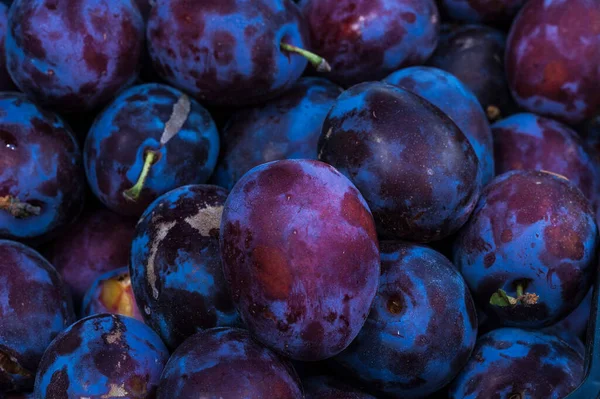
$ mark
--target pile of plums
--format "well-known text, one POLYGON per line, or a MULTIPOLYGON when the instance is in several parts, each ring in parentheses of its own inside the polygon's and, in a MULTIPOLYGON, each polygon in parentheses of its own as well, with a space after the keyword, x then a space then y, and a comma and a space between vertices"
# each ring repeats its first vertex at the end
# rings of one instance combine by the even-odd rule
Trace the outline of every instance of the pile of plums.
POLYGON ((0 2, 0 397, 47 399, 301 399, 433 398, 468 399, 561 399, 578 387, 585 375, 586 334, 600 247, 600 0, 5 0, 0 2))

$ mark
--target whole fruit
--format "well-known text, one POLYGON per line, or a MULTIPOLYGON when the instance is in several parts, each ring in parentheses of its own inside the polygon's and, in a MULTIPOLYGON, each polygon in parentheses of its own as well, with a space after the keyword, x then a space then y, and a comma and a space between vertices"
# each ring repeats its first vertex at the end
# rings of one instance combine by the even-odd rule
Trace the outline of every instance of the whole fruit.
POLYGON ((124 91, 97 117, 87 137, 84 150, 84 161, 89 184, 93 192, 108 208, 123 215, 140 216, 149 204, 162 194, 186 184, 200 184, 207 181, 216 165, 219 148, 219 136, 214 122, 206 109, 182 92, 162 84, 144 84, 124 91))
POLYGON ((441 0, 442 5, 450 17, 457 20, 471 23, 480 22, 496 24, 508 24, 521 7, 525 4, 526 0, 441 0))
POLYGON ((470 220, 462 230, 454 245, 454 260, 468 284, 475 298, 490 316, 496 316, 503 325, 539 327, 551 325, 574 310, 588 292, 596 266, 596 255, 598 243, 598 231, 590 205, 579 189, 565 179, 549 173, 534 171, 511 171, 496 177, 484 190, 470 220))
POLYGON ((467 138, 450 118, 439 109, 426 100, 406 90, 385 83, 373 82, 357 85, 346 91, 338 98, 324 122, 318 149, 319 159, 332 165, 351 180, 365 197, 376 220, 379 233, 382 237, 427 242, 441 239, 457 231, 467 220, 476 203, 481 185, 477 156, 467 138))
POLYGON ((220 244, 225 275, 230 284, 234 302, 250 332, 262 343, 293 359, 300 360, 320 360, 336 355, 349 345, 364 324, 377 289, 379 270, 379 249, 373 218, 362 196, 352 183, 331 166, 315 160, 280 160, 254 167, 234 186, 225 204, 220 233, 220 244))
POLYGON ((200 332, 187 339, 173 354, 166 366, 161 378, 157 399, 195 399, 200 397, 213 398, 228 398, 251 399, 258 398, 281 399, 302 399, 303 395, 298 378, 291 366, 273 352, 254 341, 248 332, 241 329, 220 327, 200 332))
POLYGON ((154 398, 161 373, 169 357, 169 353, 154 331, 140 321, 121 315, 99 314, 82 319, 70 326, 53 341, 44 354, 36 377, 35 388, 35 398, 44 398, 123 397, 146 399, 154 398))
POLYGON ((9 28, 6 39, 6 52, 8 69, 14 81, 21 90, 38 103, 65 112, 77 112, 91 110, 108 102, 120 89, 134 82, 137 77, 138 64, 142 50, 144 23, 139 10, 131 0, 17 0, 11 6, 9 16, 9 28))
POLYGON ((401 398, 425 398, 446 386, 467 363, 477 338, 477 318, 474 302, 461 275, 447 258, 428 247, 400 242, 382 241, 381 246, 381 274, 378 292, 368 319, 358 336, 347 349, 334 359, 345 371, 355 378, 386 395, 401 398))
POLYGON ((548 116, 552 116, 570 123, 578 123, 591 116, 599 109, 600 105, 600 39, 597 28, 600 23, 600 2, 593 0, 530 0, 525 5, 513 23, 508 40, 506 56, 506 70, 510 87, 518 104, 529 111, 548 116))

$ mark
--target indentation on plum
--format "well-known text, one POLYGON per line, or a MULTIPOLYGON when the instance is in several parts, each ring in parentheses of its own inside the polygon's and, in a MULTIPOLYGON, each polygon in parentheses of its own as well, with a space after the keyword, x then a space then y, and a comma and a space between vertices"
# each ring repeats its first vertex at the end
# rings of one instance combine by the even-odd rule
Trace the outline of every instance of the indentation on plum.
POLYGON ((29 378, 33 378, 34 376, 30 371, 21 366, 17 360, 12 356, 4 351, 0 350, 0 369, 11 375, 16 375, 23 376, 29 378))
POLYGON ((399 315, 403 312, 405 307, 403 298, 401 296, 397 295, 393 295, 388 298, 387 304, 387 308, 389 312, 395 315, 399 315))

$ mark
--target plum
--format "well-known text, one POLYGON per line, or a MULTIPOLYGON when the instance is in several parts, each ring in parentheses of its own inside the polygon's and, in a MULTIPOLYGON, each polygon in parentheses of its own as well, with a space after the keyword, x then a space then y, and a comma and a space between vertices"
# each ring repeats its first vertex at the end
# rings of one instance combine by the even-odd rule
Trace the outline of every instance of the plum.
POLYGON ((373 217, 363 197, 351 182, 331 166, 315 160, 279 160, 252 168, 233 188, 224 206, 220 234, 220 245, 226 279, 230 284, 234 301, 248 329, 263 344, 295 360, 313 361, 326 359, 340 353, 355 338, 365 321, 376 292, 379 273, 379 249, 373 217))
POLYGON ((9 7, 5 3, 0 3, 0 91, 9 91, 16 90, 16 87, 10 76, 6 66, 5 43, 5 39, 8 27, 8 11, 9 7))
POLYGON ((596 0, 532 0, 527 2, 513 23, 509 35, 506 54, 506 70, 510 88, 518 104, 529 111, 563 120, 570 123, 578 123, 593 115, 600 108, 600 69, 598 65, 600 58, 600 38, 597 27, 600 23, 600 3, 596 0))
POLYGON ((147 26, 148 46, 155 70, 164 79, 180 89, 190 93, 204 103, 223 106, 249 105, 263 102, 280 94, 291 86, 302 74, 309 60, 320 70, 328 70, 329 66, 322 58, 308 52, 309 37, 308 29, 297 5, 290 0, 236 0, 191 2, 187 0, 166 0, 158 2, 152 9, 147 26))
POLYGON ((387 395, 400 398, 423 398, 441 389, 451 381, 468 361, 477 339, 477 317, 474 303, 466 284, 459 272, 448 259, 428 247, 402 242, 382 241, 381 245, 381 273, 378 292, 367 321, 358 336, 349 347, 334 359, 339 365, 353 377, 387 395))
POLYGON ((46 251, 51 262, 61 274, 64 280, 70 288, 76 307, 78 307, 86 291, 99 276, 106 272, 128 266, 129 250, 129 244, 134 236, 136 220, 124 217, 104 209, 94 211, 88 211, 71 226, 68 231, 50 244, 46 251))
POLYGON ((473 23, 482 22, 480 23, 503 24, 509 24, 513 18, 527 0, 441 0, 441 4, 450 17, 456 20, 473 23))
POLYGON ((103 274, 97 278, 85 294, 82 304, 82 316, 85 317, 96 314, 105 313, 118 314, 134 318, 141 321, 145 321, 136 303, 131 283, 128 267, 123 267, 103 274))
POLYGON ((9 16, 9 27, 6 38, 6 53, 8 70, 13 80, 22 91, 41 105, 52 107, 63 112, 80 112, 94 109, 105 104, 122 88, 134 82, 137 77, 138 65, 143 45, 144 23, 139 10, 131 0, 16 0, 11 6, 9 16))
POLYGON ((466 85, 477 97, 490 120, 495 120, 512 114, 516 108, 507 83, 504 65, 504 55, 506 44, 506 36, 500 31, 483 25, 468 25, 454 29, 450 29, 448 33, 440 37, 440 42, 435 52, 429 60, 427 64, 446 71, 454 75, 466 85))
POLYGON ((0 239, 0 397, 4 392, 18 390, 29 390, 33 388, 35 373, 44 352, 53 339, 63 330, 75 320, 72 303, 67 290, 59 275, 52 265, 37 252, 23 244, 0 239))
POLYGON ((587 294, 578 306, 569 314, 563 319, 559 321, 555 324, 547 327, 547 330, 557 333, 561 337, 563 338, 567 336, 576 337, 581 339, 585 339, 589 320, 591 315, 593 293, 593 289, 590 289, 587 294))
POLYGON ((42 359, 37 373, 34 392, 36 398, 114 398, 121 397, 145 399, 155 397, 161 373, 169 357, 169 352, 153 330, 140 321, 125 316, 106 314, 98 314, 79 320, 64 331, 50 344, 42 359))
POLYGON ((538 331, 531 331, 514 328, 501 328, 493 331, 479 338, 471 359, 452 384, 449 399, 461 399, 465 398, 482 399, 496 398, 501 399, 530 398, 562 399, 578 386, 584 376, 584 361, 583 356, 557 337, 538 331))
POLYGON ((282 159, 317 159, 317 146, 322 124, 329 110, 342 91, 340 87, 322 78, 309 77, 300 79, 291 88, 279 97, 258 107, 244 109, 234 113, 223 131, 222 138, 223 145, 221 159, 215 173, 216 177, 215 182, 219 185, 230 189, 248 171, 259 164, 282 159))
POLYGON ((187 184, 201 184, 207 181, 216 165, 219 148, 219 137, 215 124, 207 110, 197 102, 178 90, 162 84, 143 84, 124 91, 97 117, 87 137, 84 150, 84 162, 89 184, 95 195, 110 209, 121 214, 139 217, 151 202, 164 193, 187 184))
POLYGON ((311 39, 315 52, 327 59, 333 70, 325 76, 345 86, 349 86, 366 81, 378 80, 401 67, 420 64, 426 61, 436 48, 439 30, 439 13, 434 0, 301 0, 300 6, 310 28, 311 39))
POLYGON ((453 75, 438 68, 422 66, 417 66, 396 71, 382 81, 412 92, 424 98, 439 108, 453 120, 467 138, 476 153, 481 171, 482 184, 486 185, 494 176, 494 158, 492 133, 486 115, 474 94, 459 80, 453 75))
POLYGON ((274 353, 253 340, 246 330, 235 328, 218 327, 196 333, 186 340, 173 354, 166 366, 160 381, 157 399, 231 398, 242 399, 266 398, 273 399, 298 399, 303 398, 302 390, 297 376, 289 364, 274 353))
POLYGON ((592 277, 595 271, 598 242, 598 230, 590 204, 580 190, 567 180, 554 174, 538 171, 511 171, 498 176, 485 188, 471 218, 455 242, 454 253, 455 264, 460 269, 476 300, 489 316, 498 318, 502 325, 537 328, 553 324, 577 307, 590 288, 592 277))
POLYGON ((481 185, 477 156, 466 137, 451 119, 438 108, 426 100, 406 90, 380 82, 370 82, 357 85, 344 92, 337 100, 324 122, 318 148, 319 159, 332 165, 351 180, 365 197, 375 218, 380 236, 384 238, 426 242, 442 239, 457 231, 467 220, 476 203, 481 185))
POLYGON ((218 239, 223 207, 228 193, 224 188, 208 185, 191 185, 178 188, 163 195, 148 207, 138 223, 131 249, 130 267, 131 279, 136 300, 146 322, 155 329, 170 348, 174 349, 187 338, 199 330, 219 326, 230 326, 238 324, 239 317, 234 307, 228 285, 223 274, 218 239))
POLYGON ((46 241, 56 235, 59 230, 74 220, 80 213, 83 207, 85 180, 82 166, 80 149, 69 127, 55 114, 44 110, 28 100, 23 94, 8 92, 0 94, 0 237, 26 241, 30 243, 46 241))
POLYGON ((375 397, 366 393, 360 391, 330 376, 315 376, 302 381, 305 392, 305 399, 375 399, 375 397))

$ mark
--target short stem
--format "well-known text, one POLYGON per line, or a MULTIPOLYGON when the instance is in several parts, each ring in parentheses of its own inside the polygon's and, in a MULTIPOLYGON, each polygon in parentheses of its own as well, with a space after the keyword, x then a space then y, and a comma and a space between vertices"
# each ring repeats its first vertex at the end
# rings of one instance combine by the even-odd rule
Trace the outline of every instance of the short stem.
POLYGON ((287 43, 281 42, 280 45, 282 50, 299 54, 306 58, 316 69, 319 72, 331 72, 331 67, 327 61, 324 58, 309 51, 287 43))
POLYGON ((523 296, 524 294, 524 288, 522 283, 518 283, 520 284, 517 284, 516 289, 517 298, 519 298, 523 296))
POLYGON ((501 118, 501 112, 499 108, 494 105, 490 105, 486 108, 486 112, 487 116, 490 121, 495 121, 501 118))
POLYGON ((137 201, 143 189, 149 173, 151 167, 154 163, 157 155, 155 151, 147 151, 145 155, 144 163, 142 171, 137 181, 134 186, 127 190, 123 192, 125 198, 131 201, 137 201))
POLYGON ((5 210, 14 217, 20 219, 28 218, 32 216, 38 216, 41 212, 41 208, 38 206, 34 206, 25 202, 22 202, 16 198, 11 196, 0 197, 0 210, 5 210))

